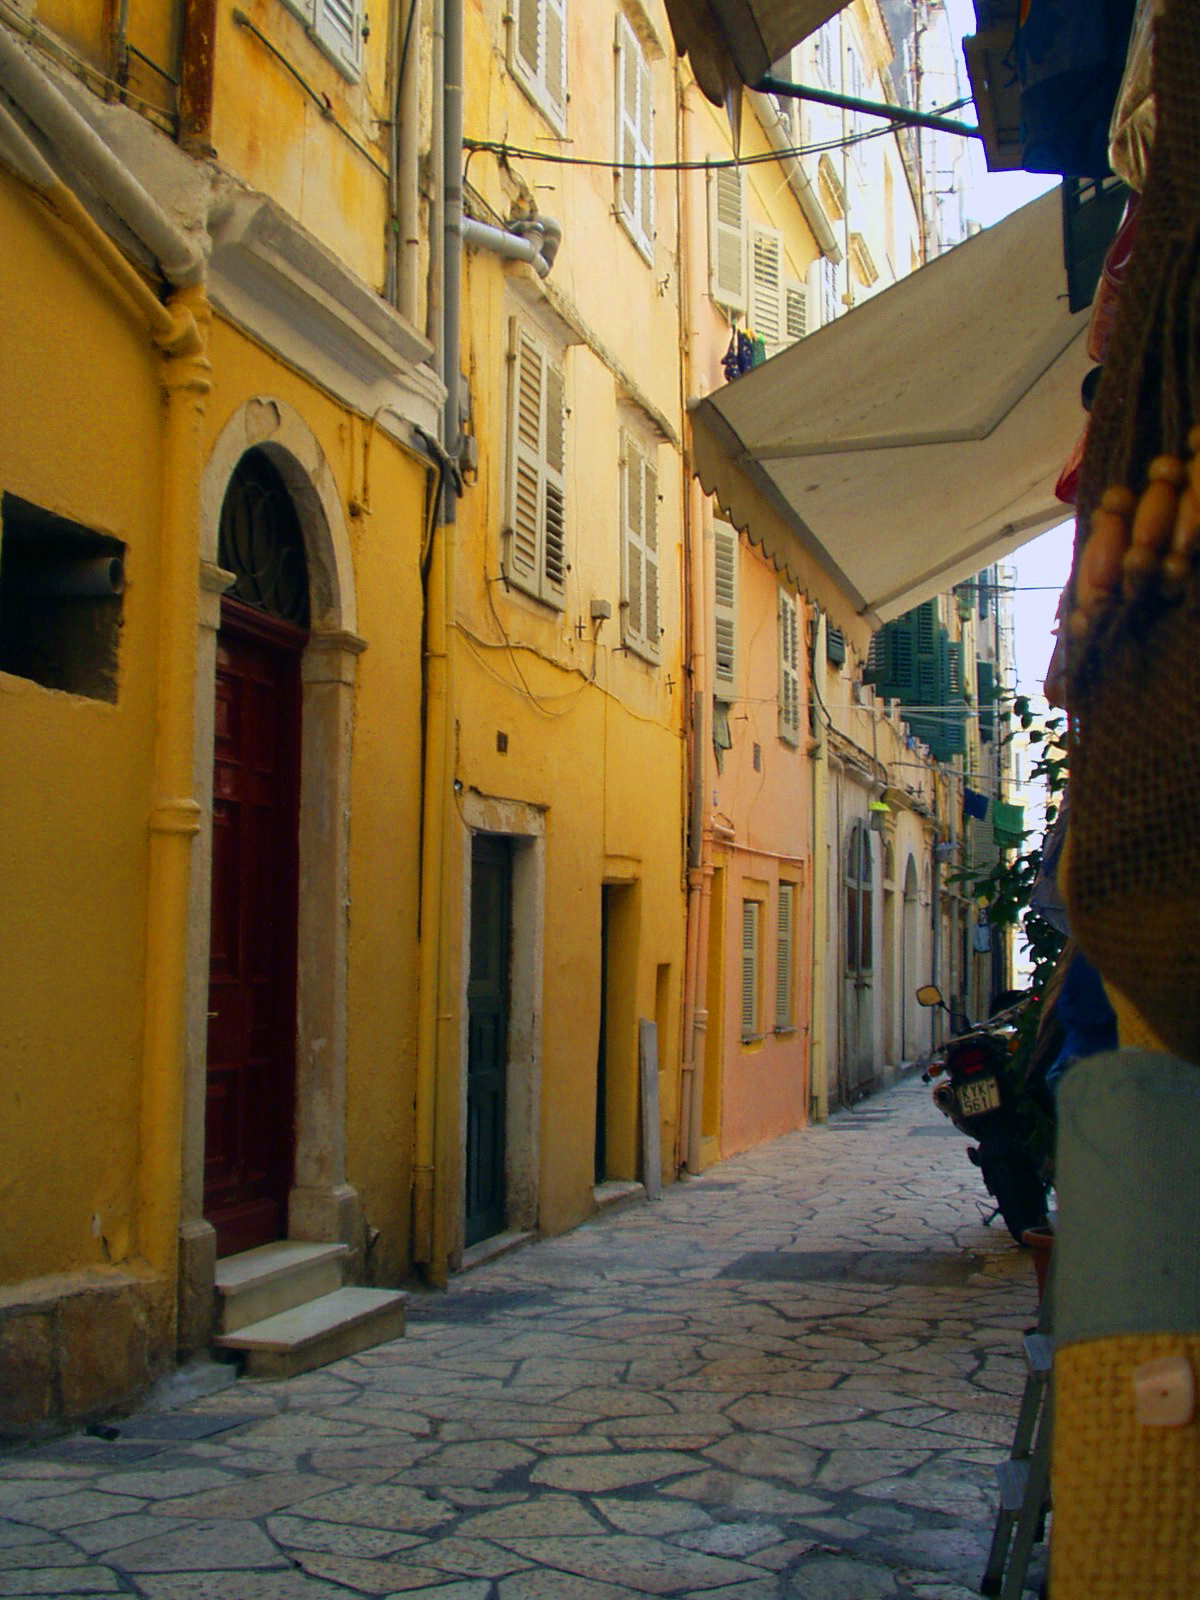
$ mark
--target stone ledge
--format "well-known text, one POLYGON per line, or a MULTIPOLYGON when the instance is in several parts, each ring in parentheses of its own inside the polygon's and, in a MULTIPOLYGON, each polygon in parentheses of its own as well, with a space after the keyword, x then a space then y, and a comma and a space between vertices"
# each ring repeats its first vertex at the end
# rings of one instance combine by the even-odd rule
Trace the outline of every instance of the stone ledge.
POLYGON ((0 1439, 21 1439, 75 1424, 133 1403, 168 1366, 173 1356, 167 1285, 161 1277, 136 1267, 125 1270, 96 1268, 48 1276, 0 1287, 0 1439))

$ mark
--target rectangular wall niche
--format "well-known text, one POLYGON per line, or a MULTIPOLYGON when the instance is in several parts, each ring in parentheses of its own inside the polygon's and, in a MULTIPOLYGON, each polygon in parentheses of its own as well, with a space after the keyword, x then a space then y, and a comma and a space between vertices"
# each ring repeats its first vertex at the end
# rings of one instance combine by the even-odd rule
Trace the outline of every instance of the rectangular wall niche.
POLYGON ((115 704, 118 696, 118 649, 122 619, 125 545, 120 541, 60 517, 7 492, 0 496, 0 671, 23 677, 46 687, 115 704))

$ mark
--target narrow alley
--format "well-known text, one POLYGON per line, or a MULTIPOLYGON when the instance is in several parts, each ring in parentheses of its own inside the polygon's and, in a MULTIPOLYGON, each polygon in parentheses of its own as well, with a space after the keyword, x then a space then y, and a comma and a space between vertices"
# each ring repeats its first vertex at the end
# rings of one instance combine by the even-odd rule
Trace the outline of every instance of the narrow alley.
POLYGON ((1019 1332, 1034 1319, 1033 1269, 998 1223, 985 1230, 976 1202, 985 1195, 965 1148, 915 1076, 812 1129, 783 1138, 565 1235, 505 1256, 456 1279, 447 1294, 413 1294, 406 1338, 285 1383, 241 1382, 185 1404, 113 1420, 114 1437, 79 1434, 0 1456, 0 1595, 133 1594, 159 1600, 297 1600, 431 1593, 441 1600, 628 1600, 647 1595, 749 1600, 964 1600, 977 1593, 995 1508, 994 1465, 1006 1452, 1022 1378, 1019 1332))

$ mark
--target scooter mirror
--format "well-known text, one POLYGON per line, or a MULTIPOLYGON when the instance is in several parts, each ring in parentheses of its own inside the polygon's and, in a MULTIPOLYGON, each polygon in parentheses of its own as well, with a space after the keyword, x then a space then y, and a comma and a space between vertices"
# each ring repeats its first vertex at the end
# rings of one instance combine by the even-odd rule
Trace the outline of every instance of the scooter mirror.
POLYGON ((942 1006, 944 1002, 939 988, 935 984, 921 986, 916 992, 916 998, 919 1004, 924 1007, 942 1006))

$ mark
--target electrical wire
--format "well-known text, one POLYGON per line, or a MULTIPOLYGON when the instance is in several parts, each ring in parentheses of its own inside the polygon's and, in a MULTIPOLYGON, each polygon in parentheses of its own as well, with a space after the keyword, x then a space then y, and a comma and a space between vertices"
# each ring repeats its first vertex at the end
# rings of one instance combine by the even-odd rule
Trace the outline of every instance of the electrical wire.
MULTIPOLYGON (((862 144, 903 130, 906 124, 891 121, 864 133, 737 158, 660 162, 626 162, 611 158, 583 157, 513 145, 505 141, 464 138, 463 145, 468 152, 489 152, 506 161, 512 158, 528 161, 537 161, 560 166, 629 171, 672 172, 707 171, 776 163, 792 158, 829 152, 862 144)), ((939 112, 959 109, 970 102, 970 96, 938 108, 939 112)))

